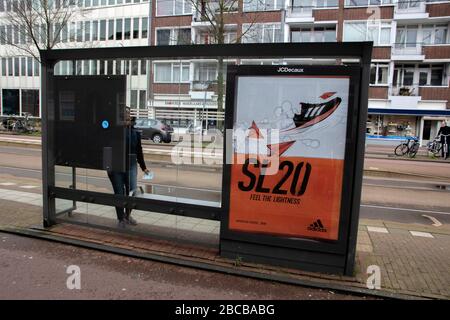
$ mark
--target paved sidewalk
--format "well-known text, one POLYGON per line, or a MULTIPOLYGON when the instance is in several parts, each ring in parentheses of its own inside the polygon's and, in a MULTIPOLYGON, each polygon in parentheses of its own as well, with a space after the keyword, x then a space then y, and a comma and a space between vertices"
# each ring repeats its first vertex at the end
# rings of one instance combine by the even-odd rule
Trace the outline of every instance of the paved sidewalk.
MULTIPOLYGON (((95 229, 62 222, 49 230, 42 231, 41 202, 39 193, 26 191, 8 190, 0 187, 0 229, 10 228, 25 232, 34 230, 42 236, 81 241, 86 244, 100 245, 106 248, 119 248, 138 255, 149 255, 162 261, 169 258, 187 264, 195 264, 211 269, 220 269, 225 272, 245 273, 268 278, 336 289, 345 288, 355 291, 366 290, 367 266, 378 265, 381 271, 381 289, 375 292, 386 294, 405 295, 412 297, 450 299, 450 224, 437 227, 414 224, 389 223, 381 221, 364 219, 360 221, 358 239, 355 277, 337 276, 233 261, 221 258, 218 251, 219 222, 181 217, 177 217, 148 212, 136 212, 136 217, 145 228, 140 231, 151 231, 148 236, 95 229)), ((81 205, 70 219, 82 219, 86 222, 114 225, 114 218, 110 214, 114 208, 81 205)))

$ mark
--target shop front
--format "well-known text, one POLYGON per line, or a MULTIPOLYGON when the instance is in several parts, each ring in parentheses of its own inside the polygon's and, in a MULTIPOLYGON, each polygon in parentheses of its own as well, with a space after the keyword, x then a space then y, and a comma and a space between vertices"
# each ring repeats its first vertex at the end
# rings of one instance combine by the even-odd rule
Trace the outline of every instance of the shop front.
POLYGON ((422 146, 435 138, 442 121, 450 121, 450 110, 416 110, 394 109, 381 109, 369 108, 366 129, 367 144, 395 145, 398 144, 407 137, 417 137, 422 146))

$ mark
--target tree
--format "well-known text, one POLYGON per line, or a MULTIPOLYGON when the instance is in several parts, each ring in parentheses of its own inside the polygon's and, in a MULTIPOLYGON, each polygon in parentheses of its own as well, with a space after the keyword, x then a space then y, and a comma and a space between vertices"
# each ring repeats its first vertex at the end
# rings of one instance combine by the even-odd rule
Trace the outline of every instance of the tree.
MULTIPOLYGON (((240 43, 243 37, 252 30, 252 25, 258 21, 258 14, 254 13, 248 15, 242 12, 242 7, 243 3, 260 3, 261 0, 187 0, 191 2, 197 21, 207 22, 208 28, 208 43, 218 44, 233 43, 240 43), (226 25, 239 25, 245 22, 246 26, 245 31, 237 30, 236 38, 226 39, 226 25)), ((224 61, 223 57, 218 57, 217 66, 217 109, 219 113, 224 111, 224 61)), ((221 124, 218 125, 221 129, 221 124)))
POLYGON ((31 55, 40 62, 39 50, 49 50, 55 48, 60 41, 63 31, 66 31, 68 23, 76 17, 82 15, 82 11, 74 0, 7 0, 6 11, 4 21, 0 27, 0 43, 9 45, 9 49, 12 49, 11 55, 17 55, 18 51, 26 55, 31 55))

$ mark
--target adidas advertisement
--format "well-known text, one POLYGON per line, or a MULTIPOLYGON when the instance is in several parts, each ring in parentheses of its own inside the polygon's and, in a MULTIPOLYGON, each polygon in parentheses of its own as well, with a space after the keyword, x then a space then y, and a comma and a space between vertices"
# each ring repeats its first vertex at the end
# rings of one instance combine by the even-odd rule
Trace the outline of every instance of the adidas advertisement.
POLYGON ((234 154, 231 175, 229 226, 231 230, 293 237, 338 240, 346 133, 350 78, 346 76, 320 76, 280 73, 279 75, 257 76, 237 76, 235 107, 233 150, 234 154))

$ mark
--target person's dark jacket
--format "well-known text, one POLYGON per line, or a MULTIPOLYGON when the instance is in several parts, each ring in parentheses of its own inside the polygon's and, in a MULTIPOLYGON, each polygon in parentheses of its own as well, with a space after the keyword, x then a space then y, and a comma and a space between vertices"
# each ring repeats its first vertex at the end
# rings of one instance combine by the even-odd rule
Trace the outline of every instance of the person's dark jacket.
POLYGON ((438 135, 449 135, 450 133, 450 127, 448 126, 443 126, 445 127, 441 127, 438 133, 438 135))
POLYGON ((143 171, 147 169, 144 159, 141 141, 141 134, 133 127, 131 127, 131 129, 127 131, 127 142, 126 146, 127 154, 127 161, 135 156, 138 163, 140 167, 143 171))

